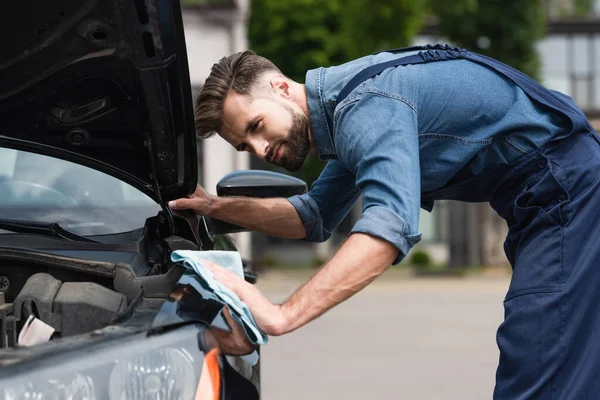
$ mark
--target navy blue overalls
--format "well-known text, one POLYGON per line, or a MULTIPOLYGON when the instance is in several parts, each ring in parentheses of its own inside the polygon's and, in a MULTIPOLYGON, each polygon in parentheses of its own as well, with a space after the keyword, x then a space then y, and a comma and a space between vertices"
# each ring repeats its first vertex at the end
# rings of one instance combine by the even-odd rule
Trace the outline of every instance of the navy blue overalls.
POLYGON ((504 246, 505 252, 513 270, 512 280, 504 302, 505 318, 497 332, 500 360, 496 375, 494 399, 520 400, 525 399, 600 399, 600 140, 583 113, 568 96, 548 89, 524 74, 494 59, 458 48, 438 45, 392 50, 398 53, 421 49, 419 53, 371 66, 358 73, 342 90, 337 99, 338 104, 362 82, 379 74, 389 67, 457 59, 467 59, 489 67, 515 82, 532 99, 569 118, 572 125, 572 130, 505 166, 474 176, 465 169, 457 174, 445 188, 421 194, 423 208, 431 209, 434 200, 449 199, 471 202, 487 201, 508 224, 509 230, 504 246))

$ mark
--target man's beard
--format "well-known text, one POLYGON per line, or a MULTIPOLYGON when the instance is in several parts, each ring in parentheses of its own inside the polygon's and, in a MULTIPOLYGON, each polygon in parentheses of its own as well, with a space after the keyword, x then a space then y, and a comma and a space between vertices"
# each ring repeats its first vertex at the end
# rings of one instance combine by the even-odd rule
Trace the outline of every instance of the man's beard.
MULTIPOLYGON (((279 160, 273 162, 273 164, 284 168, 289 171, 294 172, 301 168, 310 150, 309 133, 309 125, 308 118, 303 114, 296 112, 286 103, 281 104, 285 107, 292 117, 292 125, 286 138, 279 140, 271 145, 272 151, 277 151, 281 144, 283 152, 279 160)), ((269 153, 269 157, 273 156, 269 153)))

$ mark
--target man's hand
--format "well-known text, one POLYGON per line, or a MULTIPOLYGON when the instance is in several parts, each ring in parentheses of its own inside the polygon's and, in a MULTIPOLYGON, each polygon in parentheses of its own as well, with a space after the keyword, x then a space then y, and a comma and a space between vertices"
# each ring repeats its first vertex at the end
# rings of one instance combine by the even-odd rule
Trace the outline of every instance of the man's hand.
POLYGON ((255 346, 250 341, 242 328, 233 318, 230 313, 228 308, 225 306, 223 310, 223 314, 227 322, 233 330, 230 332, 213 327, 213 331, 217 338, 222 354, 237 356, 250 354, 255 350, 255 346))
POLYGON ((212 197, 198 184, 195 192, 187 198, 183 198, 171 201, 168 204, 169 207, 174 210, 184 210, 188 209, 192 210, 197 214, 203 216, 210 215, 212 208, 212 197))
POLYGON ((265 298, 259 290, 253 285, 247 282, 231 271, 207 260, 201 260, 213 273, 215 278, 236 294, 248 307, 259 329, 266 334, 272 336, 277 336, 287 332, 287 323, 280 305, 275 305, 265 298))
POLYGON ((307 235, 304 226, 294 206, 286 198, 253 198, 232 196, 220 197, 209 194, 199 185, 190 197, 171 201, 167 204, 173 211, 193 210, 196 214, 213 218, 226 222, 244 227, 249 230, 263 232, 273 236, 277 236, 289 238, 303 238, 307 235))

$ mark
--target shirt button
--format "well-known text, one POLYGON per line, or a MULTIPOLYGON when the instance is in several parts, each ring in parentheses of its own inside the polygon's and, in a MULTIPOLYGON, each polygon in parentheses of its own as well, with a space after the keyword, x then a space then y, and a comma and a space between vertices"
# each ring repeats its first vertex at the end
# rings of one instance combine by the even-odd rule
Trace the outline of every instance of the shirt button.
POLYGON ((567 200, 567 196, 563 194, 562 194, 558 196, 558 200, 559 202, 563 202, 567 200))
POLYGON ((544 168, 546 165, 546 161, 542 159, 542 161, 541 159, 538 163, 538 167, 540 168, 544 168))

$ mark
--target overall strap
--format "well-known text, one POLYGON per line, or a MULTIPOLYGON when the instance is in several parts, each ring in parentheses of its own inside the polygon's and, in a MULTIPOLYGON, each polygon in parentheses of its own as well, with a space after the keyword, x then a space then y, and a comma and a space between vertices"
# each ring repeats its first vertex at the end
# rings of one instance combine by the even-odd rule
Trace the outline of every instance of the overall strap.
POLYGON ((336 107, 342 101, 358 86, 367 79, 377 76, 385 70, 389 68, 406 65, 418 64, 427 62, 447 60, 465 58, 467 54, 466 50, 459 48, 452 48, 447 45, 429 45, 425 46, 416 46, 412 47, 389 50, 385 52, 398 53, 421 50, 419 53, 404 57, 372 65, 362 70, 353 77, 342 89, 339 93, 336 100, 336 107))
POLYGON ((572 128, 570 133, 581 131, 594 130, 583 111, 578 107, 571 97, 559 92, 551 90, 543 86, 532 78, 518 70, 508 65, 483 55, 475 53, 470 53, 468 58, 473 61, 487 66, 509 78, 525 91, 527 95, 542 104, 569 118, 572 124, 572 128))
POLYGON ((593 130, 585 115, 569 96, 546 88, 530 77, 510 66, 494 59, 457 47, 453 48, 447 45, 428 45, 401 49, 389 50, 393 53, 399 53, 410 51, 421 50, 416 54, 372 65, 358 72, 342 89, 339 93, 336 100, 336 107, 358 86, 363 82, 380 74, 385 70, 389 68, 406 65, 428 63, 428 62, 459 59, 467 59, 486 66, 495 70, 515 83, 529 96, 538 102, 569 118, 572 124, 571 132, 593 130))
POLYGON ((405 52, 408 52, 420 50, 428 50, 437 48, 441 48, 444 46, 439 44, 433 45, 428 45, 423 45, 408 47, 399 48, 383 50, 377 51, 371 54, 374 55, 379 54, 385 52, 393 53, 397 54, 405 52))

